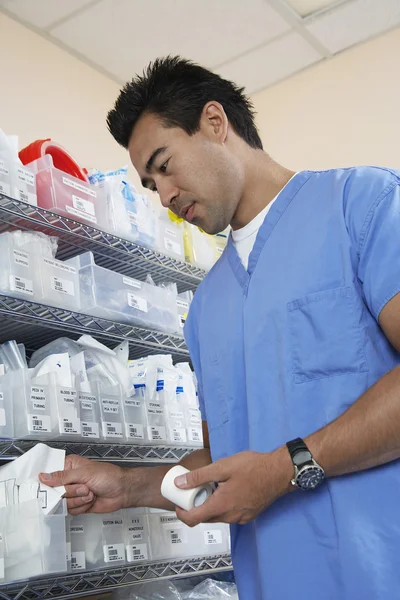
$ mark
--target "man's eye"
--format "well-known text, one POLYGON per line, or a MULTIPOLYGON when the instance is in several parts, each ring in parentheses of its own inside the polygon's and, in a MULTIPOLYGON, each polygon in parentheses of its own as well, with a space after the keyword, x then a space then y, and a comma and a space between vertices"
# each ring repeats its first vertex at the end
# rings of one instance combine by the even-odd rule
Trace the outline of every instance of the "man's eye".
POLYGON ((162 173, 166 173, 169 160, 167 161, 160 166, 160 170, 162 173))

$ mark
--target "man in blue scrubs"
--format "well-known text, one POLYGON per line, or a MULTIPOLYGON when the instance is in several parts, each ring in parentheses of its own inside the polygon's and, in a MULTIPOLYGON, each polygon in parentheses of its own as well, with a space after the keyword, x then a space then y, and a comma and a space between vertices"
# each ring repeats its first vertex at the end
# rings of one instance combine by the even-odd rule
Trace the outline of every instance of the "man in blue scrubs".
MULTIPOLYGON (((187 320, 185 335, 199 383, 199 398, 204 424, 206 447, 182 461, 193 473, 176 483, 187 488, 213 480, 219 487, 204 505, 189 512, 177 509, 178 516, 190 526, 202 522, 224 521, 231 524, 233 562, 241 600, 392 600, 400 594, 400 516, 400 352, 400 173, 390 169, 367 167, 294 173, 277 164, 262 148, 250 103, 239 87, 202 68, 177 58, 158 59, 144 74, 126 85, 107 119, 112 135, 127 150, 146 187, 158 191, 162 204, 209 233, 217 233, 231 224, 233 230, 226 250, 197 291, 187 320)), ((69 457, 65 471, 42 477, 49 485, 65 484, 71 513, 112 511, 125 506, 173 507, 160 496, 160 483, 168 467, 127 469, 69 457)))

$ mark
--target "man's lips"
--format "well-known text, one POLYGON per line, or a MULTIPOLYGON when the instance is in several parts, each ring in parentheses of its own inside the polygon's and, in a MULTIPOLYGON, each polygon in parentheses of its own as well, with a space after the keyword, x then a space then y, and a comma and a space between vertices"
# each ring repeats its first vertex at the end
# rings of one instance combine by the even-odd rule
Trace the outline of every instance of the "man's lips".
POLYGON ((180 212, 180 216, 186 220, 186 221, 191 222, 193 218, 194 214, 194 211, 195 203, 193 203, 183 208, 180 212))

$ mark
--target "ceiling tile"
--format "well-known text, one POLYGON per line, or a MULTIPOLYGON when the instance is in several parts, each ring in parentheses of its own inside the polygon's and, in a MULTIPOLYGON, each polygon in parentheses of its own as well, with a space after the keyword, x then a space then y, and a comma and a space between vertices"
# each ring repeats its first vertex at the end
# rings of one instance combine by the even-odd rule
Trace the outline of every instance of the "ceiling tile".
POLYGON ((322 58, 318 53, 301 35, 293 32, 256 50, 249 53, 216 70, 220 75, 245 87, 248 94, 258 91, 316 62, 322 58))
POLYGON ((312 14, 325 9, 336 4, 342 0, 285 0, 286 4, 290 5, 301 17, 306 17, 312 14))
POLYGON ((92 0, 11 0, 1 0, 0 5, 21 19, 39 28, 44 28, 72 13, 74 11, 91 3, 92 0))
POLYGON ((200 0, 125 0, 118 0, 118 11, 114 0, 104 0, 99 4, 50 31, 54 36, 101 66, 124 82, 143 69, 154 58, 171 54, 179 54, 209 67, 219 65, 289 30, 291 26, 264 0, 200 0))
POLYGON ((400 0, 356 0, 314 19, 307 27, 310 33, 323 43, 331 53, 335 53, 396 26, 400 23, 400 0))

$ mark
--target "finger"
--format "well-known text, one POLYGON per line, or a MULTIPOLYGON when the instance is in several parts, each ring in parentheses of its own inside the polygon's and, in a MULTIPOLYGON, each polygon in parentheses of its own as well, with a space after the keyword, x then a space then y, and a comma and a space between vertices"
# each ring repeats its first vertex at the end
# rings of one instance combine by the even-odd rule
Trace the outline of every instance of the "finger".
POLYGON ((174 482, 177 487, 183 489, 191 489, 207 483, 225 481, 226 477, 220 464, 217 460, 217 462, 176 477, 174 482))
POLYGON ((93 505, 93 503, 89 503, 77 508, 69 508, 68 511, 72 516, 75 516, 88 513, 91 509, 93 505))
POLYGON ((51 487, 63 486, 71 484, 85 483, 84 474, 84 469, 74 469, 68 470, 57 471, 50 473, 40 473, 39 476, 40 481, 44 484, 51 487))
POLYGON ((67 501, 67 506, 68 510, 74 509, 82 507, 86 507, 85 511, 86 509, 87 511, 91 504, 92 505, 94 500, 94 496, 92 492, 91 492, 86 496, 81 497, 69 498, 67 501))
POLYGON ((83 497, 88 496, 88 495, 91 491, 87 485, 81 484, 71 484, 65 486, 65 492, 64 497, 67 498, 83 497))
POLYGON ((191 528, 201 523, 209 522, 213 518, 217 522, 221 522, 226 511, 225 502, 220 500, 218 497, 211 496, 204 504, 199 507, 194 508, 189 511, 186 511, 176 506, 176 514, 178 518, 191 528))

